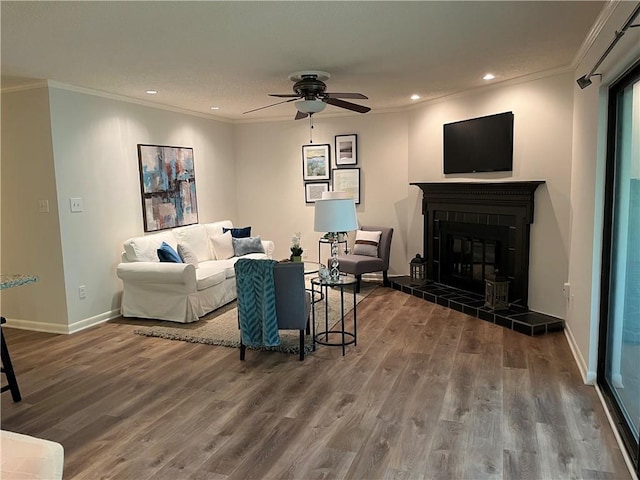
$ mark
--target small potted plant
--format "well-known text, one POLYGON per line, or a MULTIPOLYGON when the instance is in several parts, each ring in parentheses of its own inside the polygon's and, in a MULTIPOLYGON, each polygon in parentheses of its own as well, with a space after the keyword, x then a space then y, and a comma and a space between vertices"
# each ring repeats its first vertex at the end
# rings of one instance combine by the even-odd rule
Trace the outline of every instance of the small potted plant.
POLYGON ((290 247, 291 252, 290 261, 295 262, 301 262, 302 260, 303 249, 300 244, 301 234, 298 232, 293 235, 291 242, 291 249, 290 247))

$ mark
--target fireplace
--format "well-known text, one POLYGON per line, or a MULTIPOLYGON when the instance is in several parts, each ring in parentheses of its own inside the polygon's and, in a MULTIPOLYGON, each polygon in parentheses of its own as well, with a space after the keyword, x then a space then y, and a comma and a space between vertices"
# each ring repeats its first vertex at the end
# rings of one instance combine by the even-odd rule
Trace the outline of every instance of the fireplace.
POLYGON ((529 225, 533 222, 534 202, 534 192, 543 181, 526 181, 524 182, 474 183, 445 182, 441 183, 411 183, 423 189, 422 212, 424 216, 424 255, 427 260, 427 278, 435 282, 480 294, 484 293, 484 281, 487 276, 496 274, 509 279, 509 302, 528 308, 529 225))

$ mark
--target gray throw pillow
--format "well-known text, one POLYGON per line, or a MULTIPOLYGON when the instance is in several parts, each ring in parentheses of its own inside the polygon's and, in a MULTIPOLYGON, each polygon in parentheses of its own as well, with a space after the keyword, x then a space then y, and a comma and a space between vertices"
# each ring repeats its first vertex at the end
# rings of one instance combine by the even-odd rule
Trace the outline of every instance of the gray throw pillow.
POLYGON ((183 243, 179 243, 177 246, 178 254, 184 263, 193 264, 198 269, 199 262, 197 257, 193 250, 190 247, 183 243))
POLYGON ((265 253, 265 251, 259 236, 255 237, 239 238, 232 238, 234 254, 237 257, 252 253, 265 253))

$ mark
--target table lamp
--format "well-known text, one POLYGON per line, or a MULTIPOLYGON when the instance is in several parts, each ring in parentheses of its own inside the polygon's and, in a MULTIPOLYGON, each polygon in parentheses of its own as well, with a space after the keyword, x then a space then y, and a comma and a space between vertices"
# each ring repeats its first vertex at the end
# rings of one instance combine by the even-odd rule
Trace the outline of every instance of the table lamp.
POLYGON ((322 199, 315 201, 314 231, 319 232, 332 233, 331 240, 330 278, 333 283, 339 280, 339 263, 337 259, 337 252, 338 248, 337 237, 337 232, 346 232, 358 229, 358 224, 354 199, 345 192, 323 192, 322 199))

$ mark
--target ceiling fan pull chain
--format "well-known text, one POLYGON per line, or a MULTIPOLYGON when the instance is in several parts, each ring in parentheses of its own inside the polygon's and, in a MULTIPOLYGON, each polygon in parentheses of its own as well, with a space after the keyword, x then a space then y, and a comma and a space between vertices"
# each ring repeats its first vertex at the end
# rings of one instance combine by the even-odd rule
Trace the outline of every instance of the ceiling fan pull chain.
POLYGON ((313 131, 314 127, 313 122, 313 116, 311 115, 309 115, 310 131, 310 144, 314 143, 313 142, 313 131))

